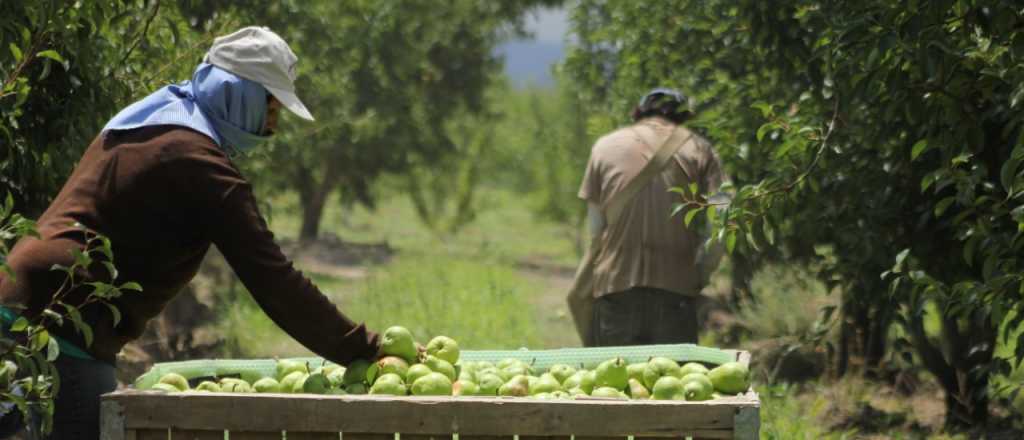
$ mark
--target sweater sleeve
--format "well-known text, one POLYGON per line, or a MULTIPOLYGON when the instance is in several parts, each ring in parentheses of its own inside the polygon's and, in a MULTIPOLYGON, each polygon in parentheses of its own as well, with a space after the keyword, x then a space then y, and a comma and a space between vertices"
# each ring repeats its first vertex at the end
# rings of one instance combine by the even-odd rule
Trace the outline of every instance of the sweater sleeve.
POLYGON ((197 213, 197 218, 205 224, 208 237, 217 247, 258 304, 276 324, 301 344, 326 359, 345 365, 356 359, 373 359, 379 350, 378 335, 348 318, 302 274, 282 252, 259 210, 250 185, 227 158, 217 151, 186 160, 191 171, 183 174, 193 177, 188 186, 210 196, 198 198, 203 202, 213 204, 205 212, 197 213))

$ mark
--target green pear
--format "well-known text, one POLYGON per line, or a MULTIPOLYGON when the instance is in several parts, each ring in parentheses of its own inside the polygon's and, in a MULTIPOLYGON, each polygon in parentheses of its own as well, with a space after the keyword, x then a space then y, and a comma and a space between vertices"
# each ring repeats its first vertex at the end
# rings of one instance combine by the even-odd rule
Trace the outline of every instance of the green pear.
POLYGON ((463 370, 458 373, 457 381, 458 380, 476 382, 477 380, 476 376, 471 372, 463 370))
POLYGON ((695 362, 688 362, 681 367, 678 372, 678 377, 682 378, 682 377, 693 373, 697 373, 708 374, 709 370, 703 365, 699 363, 695 362))
POLYGON ((343 366, 342 368, 335 369, 325 375, 333 388, 339 388, 343 386, 344 382, 344 375, 346 370, 343 366))
POLYGON ((393 373, 387 373, 378 377, 369 391, 369 394, 374 395, 389 395, 402 396, 407 394, 407 389, 401 377, 393 373))
POLYGON ((468 381, 458 380, 452 384, 452 396, 472 396, 480 394, 480 386, 472 381, 468 381))
POLYGON ((551 393, 543 392, 542 393, 532 394, 530 397, 537 399, 546 400, 553 400, 554 398, 551 393))
POLYGON ((326 363, 321 367, 322 373, 326 376, 328 376, 335 372, 335 371, 342 370, 341 373, 343 374, 345 367, 337 364, 331 363, 326 363))
POLYGON ((562 387, 567 390, 574 388, 580 388, 581 386, 582 379, 585 373, 582 371, 578 371, 564 380, 562 383, 562 387))
POLYGON ((166 392, 170 393, 174 393, 181 392, 181 390, 175 386, 170 384, 159 382, 150 387, 150 390, 154 390, 166 392))
POLYGON ((711 399, 713 390, 710 381, 705 382, 697 380, 693 380, 688 382, 684 382, 684 388, 685 400, 690 401, 702 401, 711 399))
POLYGON ((324 374, 320 373, 311 374, 304 379, 301 392, 309 394, 326 394, 331 388, 330 382, 324 374))
MULTIPOLYGON (((296 387, 296 383, 302 381, 307 374, 302 371, 293 371, 279 380, 280 391, 286 393, 292 393, 296 387)), ((301 385, 299 387, 301 390, 301 385)))
POLYGON ((258 380, 251 385, 254 391, 258 393, 281 393, 281 387, 279 382, 273 378, 269 377, 265 377, 258 380))
POLYGON ((712 381, 705 374, 699 373, 691 373, 680 379, 684 386, 684 392, 688 401, 699 401, 711 399, 711 393, 715 390, 712 381), (691 384, 697 384, 692 387, 691 384))
POLYGON ((550 366, 548 372, 554 376, 560 383, 564 383, 568 378, 577 373, 576 369, 569 365, 565 364, 555 364, 550 366))
POLYGON ((195 387, 195 391, 208 392, 221 392, 220 386, 216 382, 210 381, 203 381, 195 387))
POLYGON ((449 380, 449 382, 456 380, 457 376, 454 366, 450 363, 433 355, 427 355, 423 363, 433 371, 445 375, 449 380))
POLYGON ((411 332, 406 328, 399 326, 393 326, 386 329, 381 336, 381 345, 380 352, 385 355, 398 356, 410 363, 416 362, 418 356, 418 352, 411 332))
POLYGON ((425 348, 426 354, 434 356, 443 360, 453 365, 459 361, 460 351, 458 344, 454 339, 446 336, 437 336, 430 340, 425 348))
POLYGON ((478 372, 485 369, 494 368, 496 369, 496 366, 492 363, 488 361, 476 361, 475 363, 477 367, 478 372))
POLYGON ((393 356, 384 356, 377 361, 376 364, 378 371, 377 375, 390 374, 396 374, 404 380, 406 379, 407 372, 409 367, 409 363, 401 357, 393 356))
POLYGON ((628 378, 636 379, 642 383, 643 381, 643 374, 647 365, 646 361, 642 363, 633 363, 627 365, 627 374, 628 378))
POLYGON ((680 367, 674 360, 663 357, 654 357, 648 361, 644 370, 642 382, 648 389, 652 389, 657 380, 664 376, 670 376, 681 377, 679 374, 680 367))
POLYGON ((628 383, 628 374, 625 361, 621 358, 616 358, 600 363, 595 372, 596 376, 595 385, 596 388, 605 387, 610 387, 619 390, 624 390, 628 383))
POLYGON ((433 371, 425 364, 414 364, 407 369, 405 380, 409 383, 415 382, 415 380, 428 374, 433 371))
POLYGON ((646 399, 650 398, 650 392, 644 386, 640 381, 634 378, 630 378, 628 381, 628 386, 629 396, 633 399, 646 399))
POLYGON ((498 389, 504 384, 504 380, 499 375, 491 373, 481 373, 478 378, 478 384, 480 388, 479 394, 482 395, 494 396, 498 394, 498 389))
POLYGON ((544 373, 533 383, 529 385, 529 394, 549 393, 562 390, 562 387, 560 383, 554 375, 550 373, 544 373))
POLYGON ((572 397, 568 392, 560 390, 557 390, 549 394, 555 399, 563 400, 567 399, 571 399, 572 397))
POLYGON ((427 396, 448 396, 452 395, 453 389, 453 383, 447 375, 437 372, 432 372, 418 379, 412 384, 411 391, 412 395, 427 396))
POLYGON ((358 359, 351 362, 346 369, 343 376, 343 383, 346 385, 358 383, 366 383, 367 371, 371 363, 367 360, 363 359, 358 359))
POLYGON ((519 375, 528 376, 530 375, 530 369, 528 365, 521 363, 515 363, 504 368, 500 369, 499 374, 507 381, 514 377, 519 375))
POLYGON ((187 379, 183 376, 177 373, 172 372, 164 375, 160 378, 158 382, 170 385, 175 387, 180 391, 186 391, 190 389, 187 379))
POLYGON ((568 389, 567 394, 572 398, 574 398, 582 396, 588 396, 590 395, 583 390, 579 388, 570 388, 572 389, 568 389))
POLYGON ((276 377, 278 380, 282 379, 289 374, 296 371, 299 371, 303 373, 309 373, 308 365, 304 362, 286 359, 282 359, 277 361, 275 368, 276 372, 276 377))
POLYGON ((596 371, 589 370, 585 371, 581 381, 580 387, 584 390, 588 392, 592 392, 596 385, 596 371))
POLYGON ((652 394, 651 398, 657 400, 685 400, 684 386, 681 380, 674 376, 665 375, 659 378, 652 388, 652 394))
POLYGON ((303 374, 292 384, 292 388, 288 391, 291 393, 300 394, 304 392, 306 380, 310 377, 310 374, 303 374))
POLYGON ((253 390, 250 384, 244 380, 235 378, 222 378, 219 383, 222 392, 233 393, 251 393, 253 390))
POLYGON ((346 393, 356 395, 363 395, 368 393, 368 387, 363 383, 356 383, 343 386, 346 393))
POLYGON ((523 397, 529 395, 529 381, 527 376, 523 375, 516 375, 498 388, 498 395, 503 396, 516 396, 523 397))
POLYGON ((514 358, 505 358, 500 360, 495 364, 496 368, 500 369, 504 369, 515 364, 523 363, 522 361, 514 358))
POLYGON ((622 399, 629 399, 626 395, 620 391, 612 387, 605 386, 601 387, 595 388, 591 395, 591 396, 596 397, 600 397, 622 399))
POLYGON ((707 375, 712 383, 715 390, 727 394, 739 394, 747 391, 750 387, 750 382, 749 369, 744 365, 738 362, 728 362, 712 369, 707 375))

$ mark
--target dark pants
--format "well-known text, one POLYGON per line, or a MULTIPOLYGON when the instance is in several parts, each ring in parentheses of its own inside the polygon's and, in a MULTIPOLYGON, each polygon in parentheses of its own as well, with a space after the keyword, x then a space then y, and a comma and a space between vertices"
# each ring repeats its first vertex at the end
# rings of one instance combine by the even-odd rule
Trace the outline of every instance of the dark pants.
POLYGON ((594 322, 595 345, 600 346, 621 346, 678 343, 696 343, 698 338, 697 307, 696 298, 654 288, 638 287, 624 291, 610 294, 598 298, 594 305, 594 322))
POLYGON ((60 376, 60 387, 54 403, 53 429, 49 436, 42 436, 38 431, 38 421, 21 433, 22 439, 71 440, 98 440, 100 423, 100 395, 113 391, 117 388, 116 372, 113 366, 99 361, 78 359, 60 355, 55 363, 60 376))

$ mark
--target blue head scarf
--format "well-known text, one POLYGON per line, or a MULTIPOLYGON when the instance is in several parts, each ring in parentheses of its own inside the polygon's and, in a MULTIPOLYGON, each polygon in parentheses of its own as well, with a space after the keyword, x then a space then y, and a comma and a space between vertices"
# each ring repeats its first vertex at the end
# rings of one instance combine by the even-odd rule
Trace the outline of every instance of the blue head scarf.
POLYGON ((185 81, 179 84, 166 86, 122 110, 107 123, 103 130, 123 130, 156 125, 175 125, 187 127, 209 136, 220 147, 230 153, 247 151, 268 138, 261 135, 266 116, 268 91, 260 84, 240 77, 210 64, 204 63, 198 66, 191 81, 185 81))

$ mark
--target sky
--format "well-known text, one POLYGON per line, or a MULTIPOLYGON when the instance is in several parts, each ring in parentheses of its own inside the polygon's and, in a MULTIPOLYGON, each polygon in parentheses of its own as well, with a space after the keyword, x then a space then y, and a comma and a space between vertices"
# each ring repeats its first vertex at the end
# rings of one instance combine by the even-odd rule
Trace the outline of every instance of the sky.
POLYGON ((511 79, 513 84, 520 87, 530 84, 541 86, 549 86, 553 84, 551 76, 551 65, 562 60, 564 56, 564 39, 569 27, 567 11, 561 8, 551 9, 544 8, 529 14, 525 21, 526 29, 534 34, 533 38, 508 42, 498 47, 496 52, 505 57, 505 70, 511 79))

